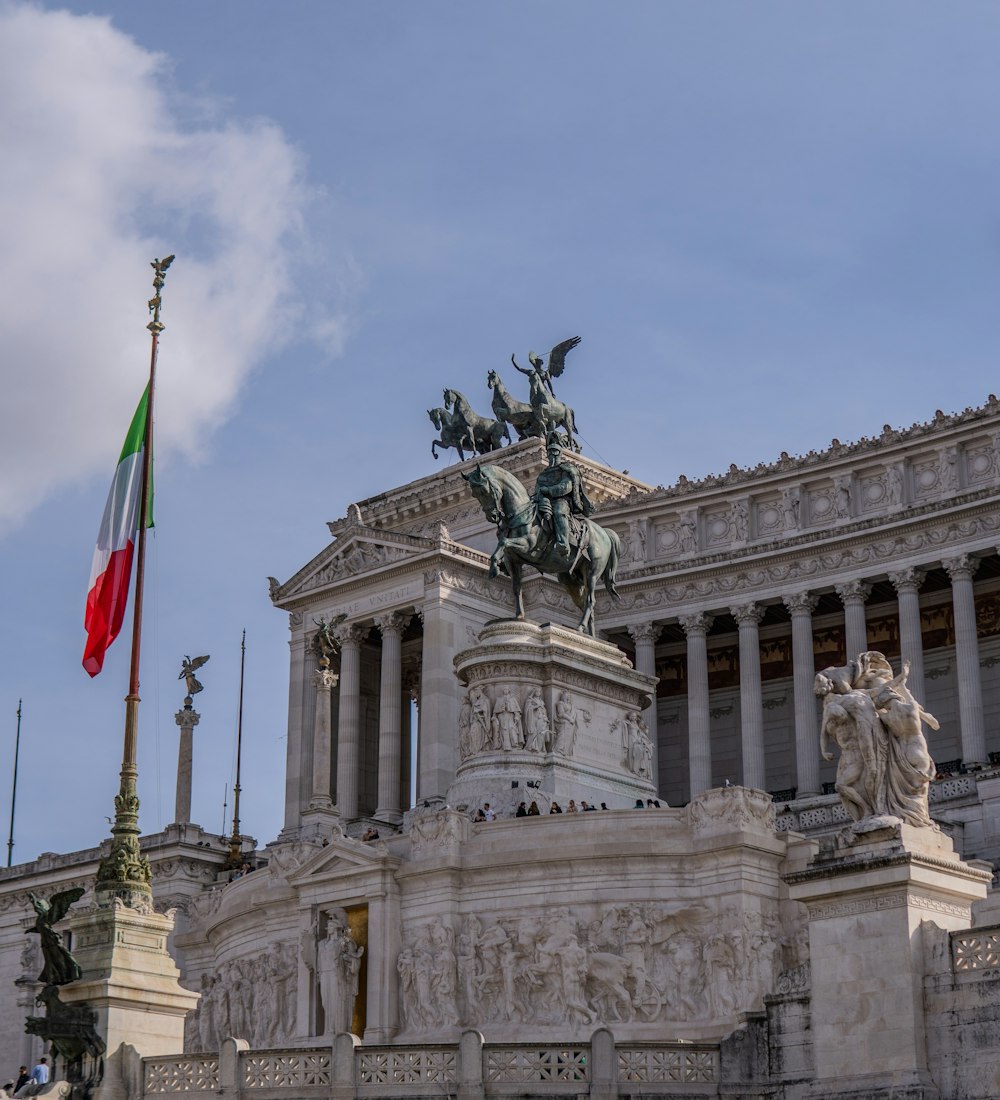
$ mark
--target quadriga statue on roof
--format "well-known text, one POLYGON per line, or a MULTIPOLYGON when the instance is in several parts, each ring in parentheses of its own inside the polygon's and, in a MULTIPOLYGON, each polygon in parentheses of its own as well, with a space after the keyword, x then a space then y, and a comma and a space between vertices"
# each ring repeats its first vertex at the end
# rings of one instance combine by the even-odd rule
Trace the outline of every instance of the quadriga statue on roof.
POLYGON ((463 474, 488 518, 498 526, 498 543, 490 561, 490 577, 504 571, 511 577, 516 618, 525 619, 522 591, 522 569, 527 564, 542 573, 555 574, 582 612, 578 629, 595 637, 594 605, 597 582, 602 580, 611 597, 619 598, 615 583, 620 550, 619 536, 588 518, 593 509, 585 493, 578 467, 562 460, 562 448, 557 435, 551 433, 547 445, 548 466, 539 475, 534 493, 530 495, 518 478, 497 466, 480 463, 471 474, 463 474))
POLYGON ((900 675, 894 676, 890 662, 878 651, 863 652, 845 666, 827 668, 816 675, 815 692, 824 699, 820 744, 823 759, 831 760, 830 741, 840 747, 836 784, 837 793, 854 821, 881 816, 894 816, 914 826, 934 826, 928 811, 928 789, 936 770, 921 727, 925 723, 936 731, 939 722, 916 701, 905 684, 910 665, 904 661, 900 675))

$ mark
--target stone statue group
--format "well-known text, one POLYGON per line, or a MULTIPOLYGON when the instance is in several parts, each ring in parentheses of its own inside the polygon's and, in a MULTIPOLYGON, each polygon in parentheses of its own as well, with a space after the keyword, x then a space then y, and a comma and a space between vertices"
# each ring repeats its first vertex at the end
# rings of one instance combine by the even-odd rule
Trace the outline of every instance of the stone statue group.
POLYGON ((522 705, 515 687, 506 684, 493 705, 484 687, 474 685, 465 696, 459 714, 459 743, 462 760, 480 753, 520 751, 540 753, 553 752, 566 757, 573 756, 579 722, 590 720, 590 712, 577 708, 571 694, 565 690, 559 694, 551 719, 540 688, 535 686, 529 688, 522 705))
POLYGON ((528 403, 518 400, 508 392, 497 372, 490 370, 486 379, 492 392, 493 418, 478 415, 462 392, 447 387, 443 392, 443 406, 428 410, 428 416, 441 437, 432 442, 432 455, 437 458, 437 449, 455 448, 463 462, 467 455, 483 455, 500 448, 504 441, 512 442, 511 427, 519 440, 531 437, 545 438, 554 433, 560 438, 561 445, 578 452, 574 410, 556 398, 552 381, 564 372, 566 354, 582 341, 578 336, 562 341, 550 350, 547 368, 544 360, 534 352, 529 352, 530 368, 521 368, 512 354, 511 360, 515 369, 529 378, 530 394, 528 403))
POLYGON ((900 675, 894 675, 889 661, 878 651, 863 652, 845 666, 828 668, 816 675, 815 692, 824 700, 820 742, 823 759, 832 760, 831 742, 840 748, 835 788, 854 822, 890 815, 914 826, 934 826, 928 811, 928 790, 936 772, 922 728, 924 723, 936 730, 939 722, 916 701, 905 684, 910 665, 904 661, 900 675))

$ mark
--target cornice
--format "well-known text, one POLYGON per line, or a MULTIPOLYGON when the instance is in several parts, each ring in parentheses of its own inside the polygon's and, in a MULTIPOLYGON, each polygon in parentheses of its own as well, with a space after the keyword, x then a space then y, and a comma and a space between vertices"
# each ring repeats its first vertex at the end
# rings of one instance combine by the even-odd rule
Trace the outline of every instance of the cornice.
MULTIPOLYGON (((537 439, 525 439, 487 455, 469 459, 351 505, 351 513, 356 509, 370 529, 386 531, 419 518, 425 518, 470 499, 470 493, 462 477, 477 465, 487 463, 500 466, 530 483, 546 464, 544 441, 537 439)), ((594 501, 599 504, 626 497, 630 494, 652 492, 651 486, 582 455, 573 455, 572 460, 581 470, 589 493, 593 490, 594 501)), ((331 534, 337 536, 348 530, 352 522, 350 514, 327 524, 331 534)))
POLYGON ((930 421, 913 423, 909 428, 894 429, 887 424, 878 437, 862 437, 859 441, 843 443, 835 439, 827 449, 794 456, 784 451, 777 460, 767 463, 760 462, 754 467, 739 467, 733 464, 725 474, 711 474, 692 481, 683 475, 671 486, 658 485, 655 489, 641 495, 641 500, 631 498, 622 503, 629 505, 638 504, 646 506, 653 500, 688 500, 694 494, 784 478, 805 472, 812 476, 830 470, 832 476, 855 464, 858 458, 881 457, 888 463, 907 457, 915 441, 940 444, 960 434, 960 430, 971 424, 984 428, 1000 428, 1000 400, 991 393, 984 404, 976 408, 968 407, 960 412, 949 414, 938 411, 930 421))
POLYGON ((1000 527, 997 493, 991 491, 989 495, 975 493, 973 503, 939 505, 893 521, 878 523, 870 521, 817 533, 819 537, 797 538, 739 548, 731 553, 657 563, 618 579, 623 600, 614 604, 605 593, 598 593, 598 610, 603 622, 610 619, 616 623, 632 608, 671 605, 685 606, 714 600, 722 606, 738 593, 790 585, 829 586, 863 572, 872 577, 888 571, 894 563, 911 564, 910 559, 923 554, 922 564, 948 556, 952 549, 963 546, 968 551, 994 546, 1000 527))

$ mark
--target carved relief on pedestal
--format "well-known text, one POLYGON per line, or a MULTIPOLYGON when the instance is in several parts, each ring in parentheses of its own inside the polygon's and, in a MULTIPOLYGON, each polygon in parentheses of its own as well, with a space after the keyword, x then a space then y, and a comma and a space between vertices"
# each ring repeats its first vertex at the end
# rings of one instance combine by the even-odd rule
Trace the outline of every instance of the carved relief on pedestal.
POLYGON ((458 1022, 457 1000, 457 968, 454 931, 447 923, 431 922, 421 926, 406 940, 397 958, 397 967, 401 1004, 401 1024, 406 1031, 414 1031, 453 1026, 458 1022))
POLYGON ((185 1024, 185 1052, 217 1052, 223 1039, 230 1036, 246 1039, 254 1048, 273 1047, 294 1038, 297 977, 297 952, 290 942, 271 944, 266 953, 229 961, 220 965, 214 974, 204 974, 201 980, 201 998, 198 1008, 189 1014, 185 1024))
POLYGON ((775 819, 774 805, 767 793, 738 786, 708 789, 688 804, 688 815, 691 828, 696 835, 719 832, 733 829, 773 831, 775 819))
POLYGON ((640 904, 591 908, 586 920, 564 907, 490 919, 469 913, 462 920, 457 941, 450 926, 424 923, 407 936, 397 960, 403 1029, 407 1033, 490 1024, 580 1026, 651 1023, 658 1020, 686 1022, 724 1017, 753 1009, 772 988, 783 961, 800 962, 782 939, 777 914, 730 907, 715 912, 703 903, 670 907, 640 904))
POLYGON ((647 779, 651 777, 653 748, 647 725, 638 711, 629 711, 621 718, 614 721, 611 726, 611 733, 620 737, 623 749, 623 765, 631 772, 639 777, 647 779))
POLYGON ((570 758, 573 754, 580 722, 590 723, 591 715, 588 710, 577 708, 572 695, 564 690, 555 703, 553 751, 559 755, 570 758))

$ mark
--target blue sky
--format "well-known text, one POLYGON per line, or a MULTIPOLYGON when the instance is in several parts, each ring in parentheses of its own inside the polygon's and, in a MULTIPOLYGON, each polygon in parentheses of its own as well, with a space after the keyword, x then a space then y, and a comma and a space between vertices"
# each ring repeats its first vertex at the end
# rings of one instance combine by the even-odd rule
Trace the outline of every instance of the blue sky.
POLYGON ((10 777, 17 698, 25 699, 15 861, 100 841, 117 784, 129 647, 121 638, 95 682, 81 670, 83 604, 93 543, 115 460, 147 370, 148 259, 176 251, 164 298, 156 533, 147 592, 140 741, 142 825, 148 831, 172 819, 180 657, 208 651, 195 752, 194 819, 221 829, 223 791, 232 780, 240 630, 248 628, 243 822, 264 842, 280 828, 287 682, 286 621, 267 601, 266 576, 285 579, 325 545, 325 526, 354 500, 434 470, 426 412, 451 385, 487 411, 486 372, 580 332, 559 396, 573 404, 588 453, 655 485, 805 451, 982 402, 997 385, 1000 248, 1000 10, 994 4, 848 3, 339 2, 26 5, 0 1, 0 358, 6 390, 0 414, 0 553, 5 581, 0 646, 0 791, 10 777))

